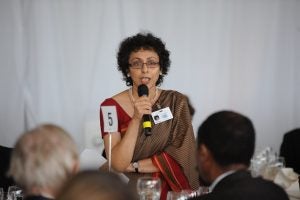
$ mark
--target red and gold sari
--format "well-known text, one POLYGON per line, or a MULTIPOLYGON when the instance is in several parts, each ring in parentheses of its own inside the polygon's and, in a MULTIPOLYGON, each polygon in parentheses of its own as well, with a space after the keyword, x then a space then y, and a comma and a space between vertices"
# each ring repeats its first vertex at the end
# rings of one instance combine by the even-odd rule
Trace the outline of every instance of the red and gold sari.
MULTIPOLYGON (((133 161, 135 161, 147 158, 151 158, 154 165, 156 165, 160 170, 160 172, 151 174, 151 176, 158 176, 162 181, 162 188, 161 199, 166 199, 167 192, 170 190, 179 191, 186 189, 196 189, 199 187, 198 178, 198 174, 196 170, 196 163, 195 156, 196 148, 195 138, 191 121, 191 116, 189 112, 187 101, 185 96, 179 92, 168 90, 162 90, 161 95, 151 109, 154 111, 164 108, 169 107, 173 115, 173 119, 157 124, 152 123, 152 136, 145 136, 141 125, 139 129, 140 134, 138 136, 133 157, 133 161)), ((111 98, 105 100, 100 106, 105 106, 112 105, 116 106, 118 117, 118 128, 121 133, 121 135, 125 133, 128 125, 131 119, 128 115, 116 101, 111 98)), ((130 179, 129 183, 135 185, 138 177, 145 176, 149 176, 149 174, 137 173, 124 173, 130 179)), ((101 113, 100 116, 100 121, 102 136, 108 133, 103 132, 103 118, 101 113)))

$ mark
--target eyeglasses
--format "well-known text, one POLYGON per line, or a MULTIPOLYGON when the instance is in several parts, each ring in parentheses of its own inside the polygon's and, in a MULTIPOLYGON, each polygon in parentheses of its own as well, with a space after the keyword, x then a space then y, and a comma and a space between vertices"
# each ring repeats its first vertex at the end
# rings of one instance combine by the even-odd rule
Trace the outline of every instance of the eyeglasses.
POLYGON ((135 61, 130 64, 129 63, 130 68, 135 69, 142 69, 144 65, 145 64, 149 70, 150 67, 150 69, 154 69, 154 68, 158 67, 159 63, 160 62, 151 61, 152 60, 145 62, 145 63, 141 61, 135 61))

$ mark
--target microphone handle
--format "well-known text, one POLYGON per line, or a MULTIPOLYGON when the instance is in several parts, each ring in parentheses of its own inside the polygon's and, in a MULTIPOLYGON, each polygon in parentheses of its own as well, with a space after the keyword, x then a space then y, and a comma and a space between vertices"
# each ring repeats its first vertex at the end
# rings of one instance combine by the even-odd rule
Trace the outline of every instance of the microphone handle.
POLYGON ((144 128, 144 134, 147 136, 151 136, 152 135, 151 128, 144 128))
POLYGON ((152 134, 151 131, 152 124, 151 123, 151 118, 149 114, 145 114, 144 116, 143 114, 143 124, 144 132, 146 136, 150 136, 152 134))

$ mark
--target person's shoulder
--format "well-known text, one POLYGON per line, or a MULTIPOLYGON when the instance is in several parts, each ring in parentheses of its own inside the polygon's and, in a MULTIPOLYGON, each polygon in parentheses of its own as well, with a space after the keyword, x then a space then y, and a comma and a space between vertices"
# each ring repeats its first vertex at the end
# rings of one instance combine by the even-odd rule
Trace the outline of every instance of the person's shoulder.
POLYGON ((102 102, 101 103, 100 105, 102 106, 106 106, 115 105, 116 103, 116 101, 112 98, 108 98, 106 99, 102 102))
POLYGON ((230 197, 243 197, 247 196, 246 200, 247 199, 256 199, 253 197, 269 197, 268 199, 276 200, 274 199, 288 200, 287 195, 283 188, 271 181, 263 179, 262 177, 254 177, 247 171, 241 170, 233 173, 227 176, 218 183, 215 188, 214 191, 216 190, 218 195, 222 195, 230 197), (258 187, 261 190, 257 190, 258 187))
POLYGON ((175 97, 186 98, 186 96, 178 91, 174 90, 162 90, 165 94, 175 96, 175 97))
POLYGON ((293 141, 295 138, 297 142, 300 138, 300 128, 296 128, 296 129, 291 130, 284 134, 284 138, 288 139, 292 139, 293 137, 293 141))
POLYGON ((183 105, 188 105, 188 101, 187 100, 186 95, 183 94, 175 90, 163 90, 161 94, 163 99, 168 99, 168 101, 172 102, 178 106, 180 105, 185 106, 183 105))
POLYGON ((123 98, 124 100, 124 98, 127 94, 126 95, 127 91, 126 89, 125 91, 123 91, 115 95, 104 100, 101 104, 101 106, 106 106, 119 104, 120 101, 121 103, 123 98))
POLYGON ((273 182, 269 180, 267 180, 261 177, 256 177, 254 178, 252 177, 246 181, 245 182, 240 184, 240 187, 244 187, 247 188, 253 193, 257 193, 257 196, 263 196, 267 195, 270 199, 275 199, 288 200, 288 198, 287 194, 283 188, 273 182), (255 188, 260 188, 259 192, 258 190, 257 192, 255 188), (248 188, 253 188, 251 189, 248 188))
POLYGON ((258 178, 253 178, 253 179, 255 183, 255 184, 259 185, 263 187, 269 188, 271 190, 276 191, 283 192, 285 193, 284 189, 280 186, 272 181, 268 180, 265 179, 261 177, 256 177, 258 178))
POLYGON ((123 91, 119 93, 114 95, 115 96, 110 97, 116 100, 124 98, 126 96, 127 98, 128 94, 128 89, 124 90, 123 91))
MULTIPOLYGON (((240 199, 249 200, 258 199, 281 200, 288 200, 288 196, 284 190, 284 189, 272 182, 261 178, 255 178, 247 176, 242 176, 238 177, 232 177, 230 181, 226 180, 226 185, 223 184, 220 188, 216 186, 214 190, 205 199, 213 199, 236 200, 240 199)), ((238 176, 236 174, 231 176, 238 176)))

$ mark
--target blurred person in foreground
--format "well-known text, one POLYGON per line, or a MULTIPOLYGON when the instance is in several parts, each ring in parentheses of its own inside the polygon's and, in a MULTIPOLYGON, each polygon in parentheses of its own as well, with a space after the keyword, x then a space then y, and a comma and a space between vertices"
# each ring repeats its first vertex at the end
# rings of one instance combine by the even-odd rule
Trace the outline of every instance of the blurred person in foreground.
POLYGON ((122 181, 119 176, 114 173, 107 173, 98 171, 89 170, 80 172, 69 180, 62 189, 60 194, 58 195, 56 200, 137 200, 137 196, 135 196, 135 192, 131 190, 127 187, 127 184, 122 181))
POLYGON ((248 170, 249 164, 254 152, 255 144, 255 131, 252 123, 249 118, 233 111, 221 111, 213 114, 206 119, 198 129, 198 139, 197 137, 198 147, 197 155, 198 161, 198 167, 201 180, 210 186, 210 193, 194 198, 195 199, 204 200, 208 199, 215 200, 252 200, 256 199, 271 200, 288 200, 288 197, 285 191, 281 187, 270 181, 262 179, 261 177, 253 178, 248 170))
POLYGON ((11 159, 9 173, 20 187, 24 190, 25 196, 25 200, 41 200, 54 199, 64 183, 74 174, 78 171, 79 157, 76 146, 70 135, 60 127, 50 124, 44 124, 46 125, 41 125, 21 135, 15 144, 11 159))
POLYGON ((126 38, 121 42, 117 56, 118 64, 118 70, 122 73, 124 81, 129 88, 107 99, 101 104, 100 117, 101 130, 107 157, 109 150, 109 133, 104 131, 104 125, 103 106, 115 106, 117 111, 118 127, 117 132, 112 133, 112 147, 111 160, 112 168, 119 172, 123 172, 130 179, 129 184, 135 187, 137 178, 144 176, 158 176, 162 181, 162 190, 161 199, 165 199, 168 191, 180 191, 184 189, 197 189, 199 186, 197 178, 198 174, 196 170, 196 159, 192 156, 196 150, 196 144, 192 124, 191 113, 190 113, 186 96, 174 90, 164 90, 159 88, 170 67, 170 63, 169 52, 161 39, 149 33, 138 33, 136 35, 126 38), (145 134, 145 129, 143 129, 143 115, 152 115, 148 123, 152 126, 150 135, 145 134), (138 89, 140 85, 145 85, 149 92, 148 95, 139 95, 138 89))
POLYGON ((7 173, 9 169, 9 167, 11 155, 13 148, 8 147, 0 145, 0 188, 3 188, 5 192, 6 191, 7 191, 9 186, 15 185, 15 184, 12 178, 7 176, 7 173))
POLYGON ((296 128, 296 129, 291 130, 284 134, 282 144, 281 142, 280 151, 280 156, 284 157, 285 161, 286 167, 291 167, 296 173, 300 174, 300 132, 300 128, 296 128))

